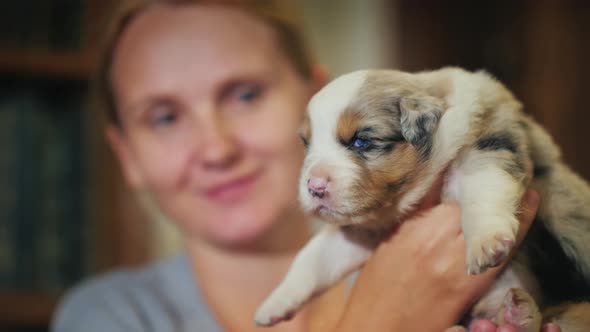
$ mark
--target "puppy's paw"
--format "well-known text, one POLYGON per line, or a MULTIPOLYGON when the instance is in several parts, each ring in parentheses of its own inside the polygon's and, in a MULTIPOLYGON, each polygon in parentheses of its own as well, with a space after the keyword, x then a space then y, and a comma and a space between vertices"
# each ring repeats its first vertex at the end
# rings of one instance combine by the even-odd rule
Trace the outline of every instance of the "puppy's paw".
POLYGON ((522 289, 516 288, 512 288, 507 293, 496 319, 499 325, 506 323, 516 326, 522 332, 536 332, 540 331, 542 322, 542 316, 534 300, 527 292, 522 289))
POLYGON ((446 329, 444 332, 468 332, 467 328, 464 327, 459 325, 457 325, 446 329))
POLYGON ((255 324, 258 326, 263 326, 265 327, 272 326, 280 322, 289 320, 293 318, 296 312, 302 306, 302 301, 298 300, 299 297, 292 294, 287 294, 287 292, 275 292, 259 307, 255 315, 255 324))
POLYGON ((491 232, 488 234, 477 235, 467 239, 467 255, 466 262, 467 272, 470 274, 479 274, 485 272, 488 268, 498 266, 509 254, 515 243, 515 233, 510 231, 501 231, 499 232, 491 232))

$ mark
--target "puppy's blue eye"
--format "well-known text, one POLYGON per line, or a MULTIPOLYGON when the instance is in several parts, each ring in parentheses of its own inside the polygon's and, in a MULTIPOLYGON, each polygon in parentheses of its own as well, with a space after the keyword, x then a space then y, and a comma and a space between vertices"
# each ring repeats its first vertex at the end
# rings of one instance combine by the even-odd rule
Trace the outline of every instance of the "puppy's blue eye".
POLYGON ((356 137, 351 145, 355 148, 360 148, 360 149, 368 147, 370 145, 371 141, 370 139, 360 138, 356 137))

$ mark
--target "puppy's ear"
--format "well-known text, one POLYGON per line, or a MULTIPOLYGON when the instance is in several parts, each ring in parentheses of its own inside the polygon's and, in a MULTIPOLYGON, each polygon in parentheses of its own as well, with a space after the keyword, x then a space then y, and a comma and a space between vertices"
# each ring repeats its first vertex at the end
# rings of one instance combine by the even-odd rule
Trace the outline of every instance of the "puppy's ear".
POLYGON ((437 98, 425 95, 413 95, 405 97, 401 97, 399 103, 401 128, 403 137, 416 148, 421 149, 428 145, 443 112, 443 101, 437 98))

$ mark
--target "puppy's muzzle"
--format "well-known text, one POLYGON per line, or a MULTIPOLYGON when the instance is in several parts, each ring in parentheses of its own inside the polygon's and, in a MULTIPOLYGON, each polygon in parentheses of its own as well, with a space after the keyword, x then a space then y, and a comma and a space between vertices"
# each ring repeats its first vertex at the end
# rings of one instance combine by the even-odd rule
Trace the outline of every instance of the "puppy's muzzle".
POLYGON ((312 197, 322 199, 327 193, 328 181, 326 178, 313 176, 307 181, 308 191, 312 197))

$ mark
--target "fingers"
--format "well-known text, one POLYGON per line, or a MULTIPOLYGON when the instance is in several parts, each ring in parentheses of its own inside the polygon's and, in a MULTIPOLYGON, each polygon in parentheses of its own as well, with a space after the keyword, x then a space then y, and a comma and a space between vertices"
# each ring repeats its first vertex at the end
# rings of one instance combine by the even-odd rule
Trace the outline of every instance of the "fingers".
MULTIPOLYGON (((474 322, 471 325, 469 332, 519 332, 517 327, 509 324, 504 324, 497 327, 494 323, 488 320, 481 319, 474 322)), ((542 332, 561 332, 561 329, 556 324, 552 323, 545 324, 542 329, 542 332)), ((452 331, 450 328, 446 332, 452 331)))
POLYGON ((519 332, 519 329, 512 325, 506 324, 499 326, 495 332, 519 332))
POLYGON ((508 324, 504 324, 498 327, 490 320, 481 319, 476 321, 472 323, 469 332, 519 332, 517 328, 513 326, 508 324))
POLYGON ((495 324, 489 320, 479 319, 481 320, 477 320, 471 324, 469 332, 496 332, 496 328, 497 328, 495 324))
MULTIPOLYGON (((478 320, 473 323, 469 331, 470 332, 519 332, 517 327, 509 324, 504 324, 498 327, 490 321, 486 320, 478 320)), ((552 323, 547 323, 549 324, 544 325, 541 332, 561 332, 561 329, 556 324, 552 323)), ((450 329, 444 332, 450 332, 450 329)))
POLYGON ((542 329, 542 332, 561 332, 561 331, 560 327, 553 323, 549 323, 545 325, 544 325, 542 329))

